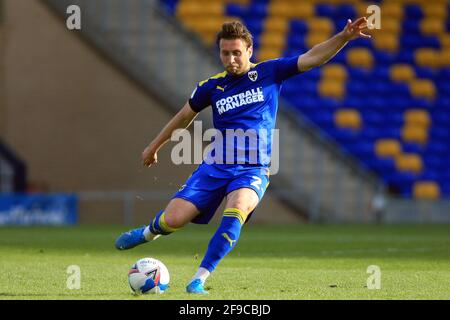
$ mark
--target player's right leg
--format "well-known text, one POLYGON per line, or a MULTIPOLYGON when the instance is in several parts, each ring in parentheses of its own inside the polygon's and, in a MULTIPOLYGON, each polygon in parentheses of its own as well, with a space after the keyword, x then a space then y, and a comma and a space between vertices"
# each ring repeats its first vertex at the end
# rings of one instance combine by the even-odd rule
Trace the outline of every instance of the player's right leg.
POLYGON ((161 210, 151 222, 148 226, 144 226, 140 228, 134 229, 124 233, 118 237, 115 243, 116 248, 120 250, 130 249, 136 246, 155 239, 161 235, 168 235, 181 228, 197 216, 199 212, 195 205, 188 201, 180 198, 174 198, 169 203, 165 210, 161 210))

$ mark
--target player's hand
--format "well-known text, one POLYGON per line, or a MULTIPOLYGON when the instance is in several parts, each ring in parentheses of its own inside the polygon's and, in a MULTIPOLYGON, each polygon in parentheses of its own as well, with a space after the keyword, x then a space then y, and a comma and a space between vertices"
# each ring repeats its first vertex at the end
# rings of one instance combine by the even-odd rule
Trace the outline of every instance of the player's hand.
POLYGON ((149 167, 152 165, 157 163, 157 153, 155 149, 151 146, 149 144, 144 150, 142 154, 142 162, 144 166, 149 167))
POLYGON ((370 38, 371 36, 365 33, 363 33, 370 29, 369 28, 366 17, 360 17, 354 22, 351 21, 351 19, 348 19, 347 23, 343 31, 342 32, 345 37, 347 41, 356 39, 360 37, 366 38, 370 38))

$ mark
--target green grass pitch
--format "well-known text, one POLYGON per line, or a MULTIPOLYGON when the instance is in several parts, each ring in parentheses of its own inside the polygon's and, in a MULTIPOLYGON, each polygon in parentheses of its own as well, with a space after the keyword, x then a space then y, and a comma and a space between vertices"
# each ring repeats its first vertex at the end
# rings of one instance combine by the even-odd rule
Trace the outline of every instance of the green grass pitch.
POLYGON ((0 299, 118 299, 159 300, 204 299, 223 300, 252 299, 256 300, 279 299, 287 300, 296 299, 450 299, 450 225, 393 225, 389 226, 343 225, 320 225, 262 226, 249 224, 245 226, 235 249, 223 260, 205 286, 210 290, 210 296, 193 296, 185 293, 185 286, 199 265, 215 226, 199 226, 191 225, 169 236, 127 251, 119 252, 114 247, 114 239, 129 228, 114 226, 84 226, 53 228, 31 227, 0 227, 0 299), (138 258, 151 256, 163 261, 171 272, 170 290, 161 295, 133 296, 127 284, 127 271, 138 258), (80 289, 67 289, 67 280, 72 275, 67 272, 69 265, 78 265, 81 272, 80 289), (366 271, 371 264, 380 268, 380 289, 368 289, 367 284, 371 274, 366 271))

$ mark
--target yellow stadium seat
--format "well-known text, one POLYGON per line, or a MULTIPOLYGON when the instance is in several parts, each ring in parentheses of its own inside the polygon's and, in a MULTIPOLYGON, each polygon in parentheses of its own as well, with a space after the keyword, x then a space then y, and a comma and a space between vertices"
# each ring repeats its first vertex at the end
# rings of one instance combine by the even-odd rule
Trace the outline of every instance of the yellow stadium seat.
POLYGON ((291 3, 293 4, 291 8, 290 18, 303 19, 307 19, 315 16, 315 9, 313 4, 309 2, 300 1, 296 1, 291 3))
POLYGON ((286 37, 284 33, 274 31, 272 32, 266 32, 261 35, 261 48, 265 48, 269 47, 271 48, 280 50, 285 48, 286 37))
POLYGON ((359 67, 367 69, 372 69, 372 68, 374 64, 374 60, 370 50, 369 50, 365 48, 352 48, 347 51, 347 62, 352 66, 359 67))
POLYGON ((440 67, 440 56, 439 51, 434 49, 428 48, 419 48, 414 52, 415 60, 415 61, 418 66, 425 67, 437 68, 440 67))
MULTIPOLYGON (((386 17, 387 18, 391 18, 396 19, 400 21, 403 19, 404 13, 403 6, 401 3, 392 1, 388 1, 386 2, 382 2, 384 3, 380 7, 383 19, 386 17)), ((367 4, 365 4, 366 6, 367 8, 367 4)))
POLYGON ((266 18, 264 22, 264 31, 267 32, 279 32, 285 34, 288 32, 289 26, 289 21, 286 17, 282 17, 274 16, 276 17, 271 16, 271 17, 266 18))
POLYGON ((269 5, 268 12, 268 16, 277 17, 282 17, 287 18, 291 16, 291 7, 288 2, 275 1, 271 1, 269 5))
POLYGON ((401 154, 402 150, 400 142, 394 139, 378 139, 375 143, 375 154, 379 157, 395 157, 400 154, 401 154))
POLYGON ((450 65, 450 48, 445 48, 441 51, 440 56, 440 65, 444 67, 449 67, 450 65))
POLYGON ((252 0, 228 0, 225 2, 235 4, 245 5, 249 5, 251 1, 252 0))
POLYGON ((362 2, 358 2, 354 3, 354 7, 358 17, 363 16, 367 16, 367 9, 368 5, 364 2, 360 1, 362 2))
POLYGON ((337 110, 334 114, 334 120, 336 127, 342 128, 346 128, 350 129, 357 130, 361 129, 362 125, 362 122, 360 114, 357 110, 353 109, 339 109, 341 110, 337 110))
POLYGON ((177 6, 176 11, 176 15, 182 19, 188 16, 194 16, 198 17, 209 16, 223 16, 225 8, 223 3, 211 1, 207 2, 197 1, 181 1, 177 6))
POLYGON ((184 17, 197 15, 197 14, 201 9, 202 3, 187 1, 180 1, 176 8, 176 15, 181 18, 183 19, 184 17))
POLYGON ((321 96, 333 98, 338 99, 342 99, 345 95, 345 87, 344 83, 335 81, 333 80, 321 80, 319 83, 319 93, 321 96))
POLYGON ((340 81, 344 82, 348 79, 348 74, 347 70, 343 65, 335 63, 331 63, 324 65, 321 69, 322 79, 331 79, 335 81, 340 81))
POLYGON ((209 18, 204 18, 199 20, 197 24, 198 31, 200 32, 204 32, 208 33, 213 32, 218 32, 218 30, 220 30, 222 25, 224 21, 222 19, 218 19, 214 17, 207 17, 209 18))
POLYGON ((436 96, 436 88, 433 81, 432 81, 428 79, 413 79, 409 84, 411 94, 415 97, 421 97, 429 99, 434 99, 436 96))
POLYGON ((426 18, 433 18, 439 20, 445 20, 447 17, 447 10, 445 0, 440 3, 436 3, 436 1, 427 1, 422 5, 422 9, 426 18))
POLYGON ((280 49, 277 49, 268 47, 266 48, 260 48, 257 53, 257 60, 260 62, 268 60, 275 59, 280 57, 282 53, 280 49))
POLYGON ((408 82, 413 80, 416 76, 415 72, 412 66, 408 64, 395 64, 390 67, 389 73, 390 75, 390 79, 397 82, 401 81, 408 82))
POLYGON ((374 46, 379 50, 393 52, 397 52, 399 48, 399 39, 397 34, 391 33, 386 33, 382 32, 384 33, 376 33, 372 35, 373 37, 374 46))
POLYGON ((330 35, 334 33, 334 26, 331 20, 326 18, 312 18, 307 20, 307 24, 310 31, 310 32, 315 33, 321 33, 328 34, 330 35))
POLYGON ((450 33, 444 33, 439 36, 440 43, 443 49, 447 49, 450 48, 450 33))
POLYGON ((432 18, 427 18, 423 19, 420 23, 420 30, 422 34, 427 35, 439 35, 445 33, 445 28, 446 28, 445 24, 445 20, 440 20, 434 17, 430 17, 432 18))
POLYGON ((205 33, 201 33, 201 37, 204 42, 205 42, 207 46, 211 47, 215 44, 216 40, 216 33, 209 33, 203 32, 205 33))
POLYGON ((384 17, 384 14, 383 17, 381 27, 382 32, 388 34, 392 34, 398 36, 401 30, 401 21, 397 20, 399 19, 388 17, 384 17))
POLYGON ((407 172, 412 172, 417 174, 422 172, 423 168, 423 163, 421 158, 418 154, 414 154, 410 153, 411 154, 402 154, 398 155, 395 157, 395 161, 396 167, 398 171, 407 172))
POLYGON ((440 198, 441 194, 440 188, 438 184, 436 182, 432 181, 416 181, 413 186, 413 194, 414 198, 422 200, 435 200, 440 198))
POLYGON ((404 112, 404 119, 405 125, 412 126, 427 128, 429 128, 429 127, 431 123, 431 119, 429 114, 428 111, 421 109, 411 109, 404 112))
POLYGON ((309 47, 309 49, 318 44, 325 41, 331 37, 331 34, 325 33, 319 33, 313 32, 315 33, 309 32, 306 37, 305 40, 305 44, 308 49, 309 47))
POLYGON ((420 126, 406 125, 402 128, 401 132, 401 136, 404 142, 409 142, 422 144, 426 144, 428 141, 428 128, 420 126))

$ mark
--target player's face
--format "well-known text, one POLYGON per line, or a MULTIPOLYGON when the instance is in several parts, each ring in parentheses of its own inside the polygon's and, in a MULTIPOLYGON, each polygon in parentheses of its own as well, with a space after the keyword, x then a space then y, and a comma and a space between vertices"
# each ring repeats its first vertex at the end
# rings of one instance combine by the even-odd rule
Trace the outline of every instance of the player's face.
POLYGON ((239 75, 244 73, 248 71, 250 67, 250 58, 252 54, 252 47, 248 47, 245 41, 241 39, 221 39, 219 44, 220 48, 220 57, 222 62, 228 73, 235 75, 239 75))

